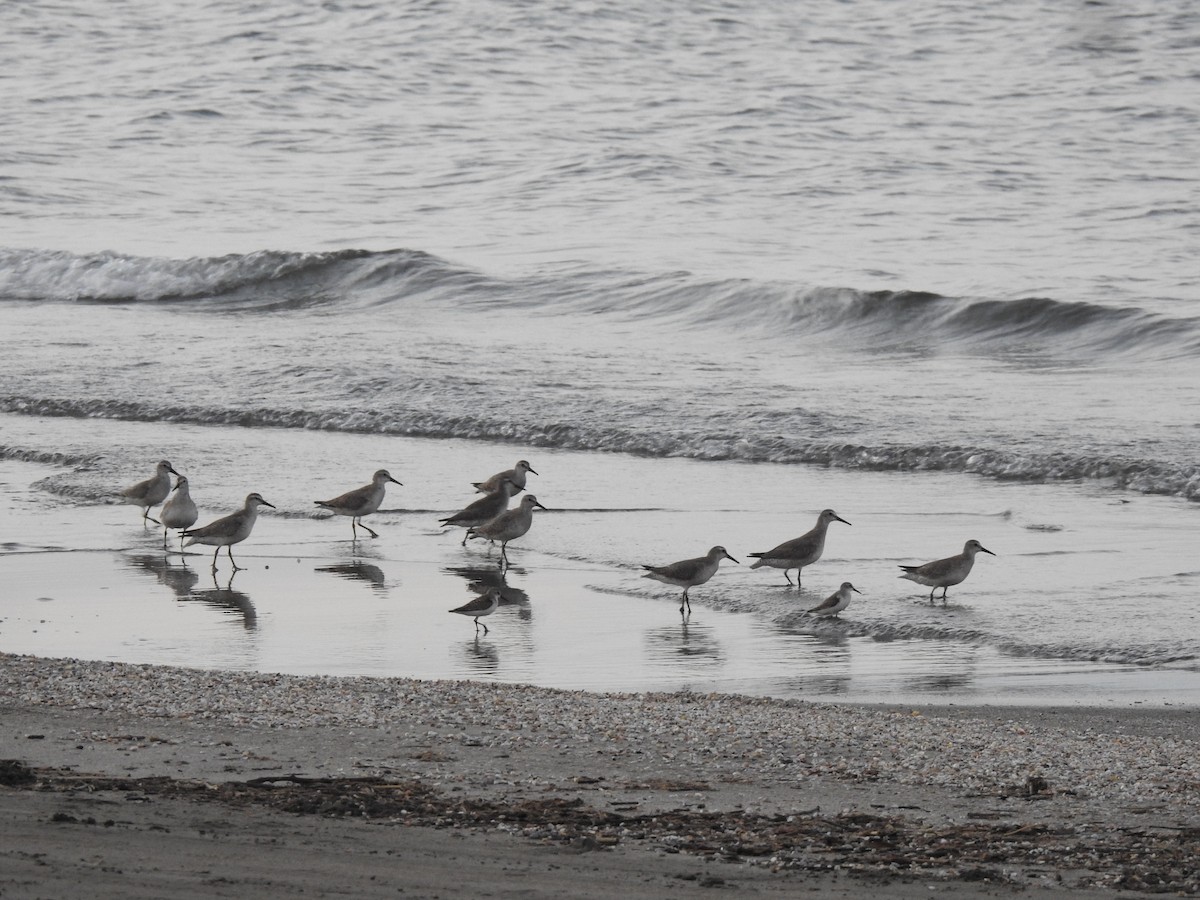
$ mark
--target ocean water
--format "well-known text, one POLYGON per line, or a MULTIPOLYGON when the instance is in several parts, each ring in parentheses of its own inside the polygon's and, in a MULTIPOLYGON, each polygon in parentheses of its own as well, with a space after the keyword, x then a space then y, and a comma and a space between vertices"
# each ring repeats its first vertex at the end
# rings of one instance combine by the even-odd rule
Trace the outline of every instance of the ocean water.
MULTIPOLYGON (((963 688, 986 656, 992 694, 1031 671, 1067 692, 1131 666, 1140 698, 1200 672, 1200 273, 1195 252, 1200 233, 1200 13, 1187 3, 1040 3, 800 4, 767 1, 737 4, 326 3, 318 7, 74 2, 9 10, 0 45, 8 64, 0 99, 0 461, 12 467, 0 565, 23 568, 16 604, 39 600, 32 556, 85 565, 73 550, 108 551, 125 571, 146 570, 154 540, 112 496, 166 457, 189 476, 206 512, 223 512, 257 489, 277 504, 287 543, 337 566, 346 549, 322 544, 310 501, 357 485, 384 464, 406 484, 389 494, 389 516, 405 536, 357 562, 392 572, 443 563, 457 545, 431 523, 466 502, 465 484, 528 457, 554 527, 534 527, 527 570, 566 572, 543 589, 582 609, 617 603, 627 623, 664 612, 669 593, 637 577, 639 564, 694 556, 721 542, 738 558, 800 534, 830 505, 854 525, 832 529, 826 558, 789 594, 777 572, 723 571, 695 596, 740 641, 722 650, 714 623, 690 625, 699 646, 681 645, 677 621, 622 644, 619 630, 592 663, 571 656, 489 666, 487 677, 620 690, 683 686, 896 699, 963 688), (993 550, 944 608, 895 576, 897 565, 954 554, 969 537, 993 550), (848 578, 867 592, 835 623, 813 623, 799 613, 848 578), (655 648, 710 667, 704 678, 642 664, 655 648), (887 688, 889 673, 929 671, 928 683, 887 688), (832 645, 842 681, 823 677, 832 645)), ((479 674, 472 655, 419 664, 347 642, 334 660, 311 652, 326 623, 309 617, 267 655, 233 655, 218 664, 449 677, 479 674)), ((72 641, 29 640, 32 606, 0 616, 0 650, 82 652, 72 641)), ((182 645, 149 660, 214 665, 212 645, 182 645)), ((140 659, 145 647, 116 644, 97 654, 140 659)), ((418 579, 444 613, 437 572, 418 579)), ((1200 702, 1188 687, 1173 702, 1200 702)))

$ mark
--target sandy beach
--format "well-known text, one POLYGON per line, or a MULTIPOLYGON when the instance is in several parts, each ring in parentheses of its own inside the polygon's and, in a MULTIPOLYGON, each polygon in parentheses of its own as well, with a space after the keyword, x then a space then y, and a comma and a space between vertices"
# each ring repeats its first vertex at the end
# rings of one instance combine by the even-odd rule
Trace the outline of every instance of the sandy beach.
POLYGON ((1200 760, 1197 717, 1189 710, 862 707, 696 693, 603 694, 470 682, 285 676, 0 656, 2 896, 188 897, 211 896, 711 896, 712 889, 739 889, 767 897, 811 890, 822 896, 1009 896, 1132 896, 1142 892, 1200 892, 1200 760))

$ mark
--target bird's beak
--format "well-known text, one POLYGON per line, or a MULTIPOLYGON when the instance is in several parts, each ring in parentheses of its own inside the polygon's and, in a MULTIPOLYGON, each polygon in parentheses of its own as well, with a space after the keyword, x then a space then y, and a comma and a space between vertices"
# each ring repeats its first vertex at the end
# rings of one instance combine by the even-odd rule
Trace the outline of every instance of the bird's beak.
POLYGON ((264 500, 262 500, 260 504, 265 505, 273 509, 278 509, 275 505, 268 502, 264 500))
POLYGON ((858 589, 852 586, 851 589, 854 592, 862 594, 864 592, 862 592, 858 589))
POLYGON ((540 473, 538 473, 530 467, 528 470, 531 473, 536 475, 540 473))
POLYGON ((399 485, 403 486, 403 484, 397 480, 393 478, 389 477, 389 481, 390 481, 399 485))
POLYGON ((726 558, 732 561, 736 564, 740 564, 740 562, 736 559, 727 553, 725 558, 726 558))
POLYGON ((834 518, 838 521, 848 525, 850 525, 853 523, 850 523, 846 520, 840 517, 835 515, 834 518))
POLYGON ((544 510, 548 510, 549 509, 539 502, 535 502, 534 504, 535 506, 544 510))
POLYGON ((979 549, 983 552, 987 553, 990 555, 997 556, 993 552, 981 546, 980 547, 979 549))

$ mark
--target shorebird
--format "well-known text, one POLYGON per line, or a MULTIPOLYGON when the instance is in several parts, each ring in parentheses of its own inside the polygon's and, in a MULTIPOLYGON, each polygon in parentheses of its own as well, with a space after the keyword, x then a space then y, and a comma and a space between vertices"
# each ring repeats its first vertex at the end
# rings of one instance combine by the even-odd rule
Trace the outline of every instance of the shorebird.
POLYGON ((759 560, 749 567, 755 569, 764 566, 783 569, 788 584, 793 585, 787 571, 791 568, 797 568, 796 586, 800 585, 802 568, 818 561, 823 553, 827 528, 834 521, 851 524, 839 516, 831 509, 825 509, 820 513, 815 527, 804 535, 779 545, 771 550, 765 552, 747 554, 759 560))
POLYGON ((966 579, 972 569, 976 553, 981 552, 996 555, 982 546, 976 539, 966 541, 961 554, 917 566, 900 565, 905 571, 900 577, 932 588, 929 599, 933 604, 935 591, 940 586, 943 590, 943 605, 946 605, 946 595, 948 586, 957 585, 966 579))
POLYGON ((473 502, 458 512, 438 521, 444 526, 459 526, 468 529, 462 541, 464 547, 471 530, 488 523, 507 510, 510 497, 520 490, 515 481, 505 478, 497 490, 473 502))
POLYGON ((851 599, 851 592, 862 593, 849 582, 844 582, 837 591, 817 606, 806 611, 810 614, 828 617, 828 616, 837 617, 840 612, 849 606, 851 599))
POLYGON ((483 493, 494 493, 506 479, 515 485, 516 489, 513 494, 518 493, 526 487, 527 473, 538 474, 526 460, 519 460, 513 468, 496 474, 482 482, 472 483, 477 491, 483 493))
POLYGON ((169 462, 163 459, 157 465, 155 475, 124 490, 121 495, 124 503, 143 507, 143 522, 151 521, 161 525, 158 520, 149 516, 149 509, 163 502, 171 491, 170 474, 178 475, 169 462))
POLYGON ((705 556, 676 562, 660 567, 642 565, 648 571, 643 577, 684 588, 680 608, 681 614, 685 607, 690 612, 689 588, 706 583, 717 572, 721 559, 728 559, 738 563, 722 546, 713 546, 705 556))
POLYGON ((505 568, 509 565, 506 553, 507 543, 523 536, 530 530, 533 520, 533 508, 547 509, 532 494, 527 494, 516 508, 507 510, 483 525, 468 529, 467 537, 479 537, 501 542, 501 567, 505 568))
POLYGON ((235 570, 239 569, 232 555, 232 545, 247 539, 255 523, 260 505, 265 505, 275 509, 274 505, 268 502, 256 491, 247 496, 242 509, 197 529, 187 529, 182 532, 182 536, 188 538, 185 545, 200 544, 215 546, 212 568, 215 572, 217 565, 217 555, 221 546, 227 546, 229 558, 235 570))
POLYGON ((361 527, 373 538, 377 538, 378 534, 360 521, 362 517, 377 511, 385 496, 386 483, 390 482, 402 485, 385 468, 374 472, 371 483, 326 501, 314 501, 316 505, 331 511, 336 515, 351 517, 353 541, 357 539, 357 528, 361 527))
POLYGON ((490 615, 495 612, 499 605, 502 591, 496 587, 490 587, 486 593, 480 595, 463 606, 449 610, 450 612, 473 617, 476 627, 476 633, 481 626, 486 636, 489 630, 486 624, 480 623, 479 619, 490 615))
MULTIPOLYGON (((189 483, 187 477, 179 475, 173 493, 165 502, 160 512, 161 522, 163 526, 163 547, 167 550, 167 535, 168 529, 184 530, 191 527, 198 519, 198 509, 190 496, 189 483)), ((183 538, 181 534, 181 551, 183 546, 183 538)))

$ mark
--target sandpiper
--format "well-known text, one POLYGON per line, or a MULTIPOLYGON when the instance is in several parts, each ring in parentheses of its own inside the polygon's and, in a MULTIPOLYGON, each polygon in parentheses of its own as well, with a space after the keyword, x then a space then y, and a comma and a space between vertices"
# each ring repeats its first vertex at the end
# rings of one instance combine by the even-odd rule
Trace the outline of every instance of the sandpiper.
POLYGON ((197 529, 187 529, 182 532, 182 536, 188 538, 185 545, 200 544, 215 546, 212 567, 214 571, 217 567, 217 555, 221 546, 226 546, 230 561, 236 570, 241 568, 236 563, 232 555, 232 545, 247 539, 255 523, 260 505, 276 508, 255 491, 247 496, 242 509, 197 529))
POLYGON ((917 566, 900 565, 905 571, 900 577, 932 588, 929 599, 933 604, 936 588, 941 587, 943 591, 943 605, 945 605, 948 586, 956 585, 964 581, 971 571, 976 554, 980 552, 996 555, 982 546, 976 539, 966 541, 961 554, 917 566))
POLYGON ((747 554, 759 560, 749 567, 755 569, 764 566, 783 569, 788 584, 793 585, 787 571, 792 568, 797 568, 796 586, 800 585, 801 569, 818 561, 823 553, 827 528, 834 521, 851 524, 839 516, 831 509, 825 509, 820 513, 815 527, 804 535, 784 543, 766 552, 747 554))
POLYGON ((837 591, 817 606, 806 611, 812 615, 838 617, 838 614, 848 606, 851 600, 851 592, 862 593, 849 582, 844 582, 837 591))
MULTIPOLYGON (((174 489, 171 495, 164 504, 160 512, 161 522, 163 526, 163 547, 167 550, 167 535, 168 529, 184 530, 191 527, 198 519, 198 508, 190 496, 189 481, 185 476, 179 475, 174 489)), ((183 538, 181 534, 180 542, 181 550, 183 545, 183 538)))
POLYGON ((469 529, 461 542, 464 547, 471 530, 488 523, 507 510, 510 497, 518 492, 519 488, 513 480, 505 478, 497 490, 473 502, 458 512, 438 521, 444 526, 459 526, 469 529))
POLYGON ((680 609, 683 614, 685 607, 690 612, 689 588, 706 583, 717 572, 721 559, 729 559, 738 564, 723 546, 711 547, 706 556, 676 562, 660 567, 642 565, 648 571, 643 577, 684 588, 680 609))
POLYGON ((479 537, 501 542, 501 568, 507 568, 509 562, 506 553, 507 543, 525 535, 531 529, 534 508, 546 509, 534 495, 527 494, 516 508, 507 510, 489 522, 468 530, 467 537, 479 537))
POLYGON ((158 520, 149 516, 149 509, 163 502, 171 491, 170 474, 178 475, 169 462, 164 459, 157 464, 155 475, 124 490, 121 495, 124 503, 143 507, 143 524, 149 521, 161 524, 158 520))
POLYGON ((490 615, 495 612, 499 605, 501 597, 501 590, 496 587, 491 587, 484 593, 462 606, 449 610, 450 612, 473 617, 476 627, 476 633, 482 626, 485 636, 489 630, 485 623, 480 623, 479 619, 490 615))
POLYGON ((371 483, 326 501, 314 501, 316 505, 331 511, 336 515, 351 517, 352 527, 352 539, 357 540, 357 530, 359 526, 374 538, 378 538, 378 534, 360 521, 363 516, 376 512, 384 499, 387 482, 402 484, 391 476, 385 468, 374 472, 371 483))
POLYGON ((477 491, 483 493, 494 493, 506 479, 510 481, 517 487, 513 494, 518 493, 526 487, 527 473, 538 474, 526 460, 519 460, 513 468, 493 475, 484 481, 473 484, 477 491))

